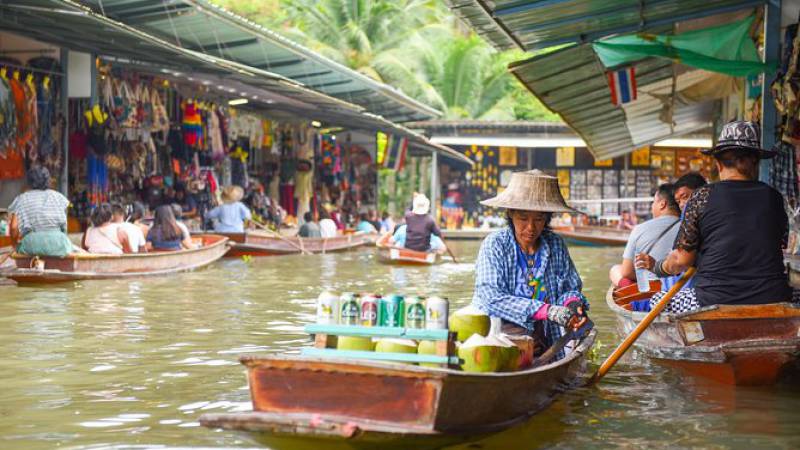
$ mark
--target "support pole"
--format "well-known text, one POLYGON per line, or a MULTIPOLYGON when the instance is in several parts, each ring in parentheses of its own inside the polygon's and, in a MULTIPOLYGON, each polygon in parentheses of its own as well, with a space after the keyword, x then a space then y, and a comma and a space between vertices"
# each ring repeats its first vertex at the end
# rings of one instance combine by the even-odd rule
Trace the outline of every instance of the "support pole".
MULTIPOLYGON (((781 0, 768 0, 765 5, 764 24, 764 62, 778 63, 779 59, 781 12, 781 0)), ((770 88, 773 78, 765 73, 763 77, 762 92, 762 107, 761 130, 762 148, 769 149, 774 145, 777 126, 777 114, 770 88)), ((772 164, 771 160, 767 159, 760 162, 759 179, 763 182, 771 182, 769 175, 772 164)))
POLYGON ((67 49, 61 47, 60 52, 60 63, 63 73, 61 76, 61 90, 60 105, 63 124, 62 140, 63 158, 62 170, 60 184, 60 190, 63 195, 68 197, 69 191, 69 129, 70 125, 69 120, 69 72, 68 68, 69 58, 67 49))
POLYGON ((430 200, 431 204, 431 214, 436 221, 437 213, 437 201, 439 192, 438 169, 438 154, 435 150, 433 153, 432 151, 431 170, 431 196, 430 200))
POLYGON ((92 106, 98 103, 98 84, 97 61, 97 54, 90 54, 90 61, 91 65, 90 70, 90 105, 92 106))

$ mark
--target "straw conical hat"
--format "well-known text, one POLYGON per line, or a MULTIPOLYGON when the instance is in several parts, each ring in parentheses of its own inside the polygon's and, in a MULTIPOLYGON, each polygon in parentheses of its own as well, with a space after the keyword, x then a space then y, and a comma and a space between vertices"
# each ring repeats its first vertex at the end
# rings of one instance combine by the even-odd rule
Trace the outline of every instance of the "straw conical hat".
POLYGON ((513 173, 507 188, 495 197, 482 201, 481 204, 491 207, 546 212, 580 212, 568 207, 560 192, 557 178, 547 175, 539 170, 530 171, 513 173))
POLYGON ((240 186, 234 185, 229 185, 224 188, 221 195, 223 203, 234 203, 240 201, 243 197, 244 191, 240 186))

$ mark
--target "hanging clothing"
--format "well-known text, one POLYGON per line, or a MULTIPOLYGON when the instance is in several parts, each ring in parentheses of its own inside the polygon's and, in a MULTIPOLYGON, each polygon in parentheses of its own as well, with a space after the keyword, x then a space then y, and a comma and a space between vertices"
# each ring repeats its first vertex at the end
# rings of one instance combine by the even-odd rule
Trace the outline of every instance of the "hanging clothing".
POLYGON ((294 196, 297 200, 297 217, 303 217, 306 212, 310 211, 310 202, 313 195, 313 177, 314 173, 313 170, 302 172, 297 172, 295 177, 294 196))
POLYGON ((294 184, 282 184, 279 189, 280 191, 280 204, 282 208, 286 211, 288 215, 292 216, 296 216, 295 212, 294 191, 294 184))

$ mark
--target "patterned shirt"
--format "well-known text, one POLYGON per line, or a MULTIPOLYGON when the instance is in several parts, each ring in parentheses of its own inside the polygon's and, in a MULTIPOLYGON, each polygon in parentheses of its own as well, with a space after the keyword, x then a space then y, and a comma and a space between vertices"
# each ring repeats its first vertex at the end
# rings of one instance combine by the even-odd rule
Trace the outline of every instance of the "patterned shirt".
MULTIPOLYGON (((507 227, 488 235, 482 243, 476 264, 475 289, 472 304, 491 315, 522 326, 529 330, 533 330, 535 312, 544 305, 545 301, 517 295, 518 290, 516 284, 520 282, 518 275, 517 244, 512 230, 507 227)), ((581 294, 582 282, 569 255, 566 245, 561 237, 549 230, 545 230, 540 237, 540 248, 537 253, 541 258, 540 266, 543 271, 543 288, 547 294, 546 303, 562 305, 567 300, 576 296, 586 302, 585 297, 581 294)), ((562 335, 562 327, 550 321, 545 321, 545 333, 551 344, 562 335)))
POLYGON ((31 190, 17 196, 9 207, 9 212, 16 214, 20 232, 23 237, 32 232, 59 230, 66 232, 67 228, 67 217, 66 210, 69 205, 68 198, 56 191, 48 189, 46 190, 31 190))

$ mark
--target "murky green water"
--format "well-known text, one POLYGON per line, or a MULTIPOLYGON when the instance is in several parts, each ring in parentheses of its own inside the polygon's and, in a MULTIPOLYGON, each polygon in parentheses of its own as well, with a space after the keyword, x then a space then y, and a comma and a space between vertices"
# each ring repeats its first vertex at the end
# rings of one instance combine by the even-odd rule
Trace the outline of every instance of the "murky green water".
MULTIPOLYGON (((377 264, 370 251, 317 257, 289 257, 224 261, 202 271, 163 278, 132 281, 100 281, 46 288, 0 287, 0 449, 176 448, 181 447, 249 448, 257 445, 247 435, 206 429, 196 423, 202 413, 249 410, 250 406, 243 368, 237 363, 237 354, 287 351, 305 345, 302 325, 313 319, 314 298, 323 287, 341 291, 399 291, 448 296, 457 306, 470 301, 476 243, 454 243, 463 263, 423 268, 399 268, 377 264)), ((599 387, 570 392, 525 425, 462 448, 507 449, 613 447, 800 448, 800 388, 791 386, 769 389, 731 388, 693 380, 633 354, 618 365, 599 387)), ((605 356, 618 341, 613 332, 613 320, 604 303, 607 267, 619 257, 620 249, 575 248, 571 251, 594 305, 592 316, 600 330, 600 356, 605 356)))

